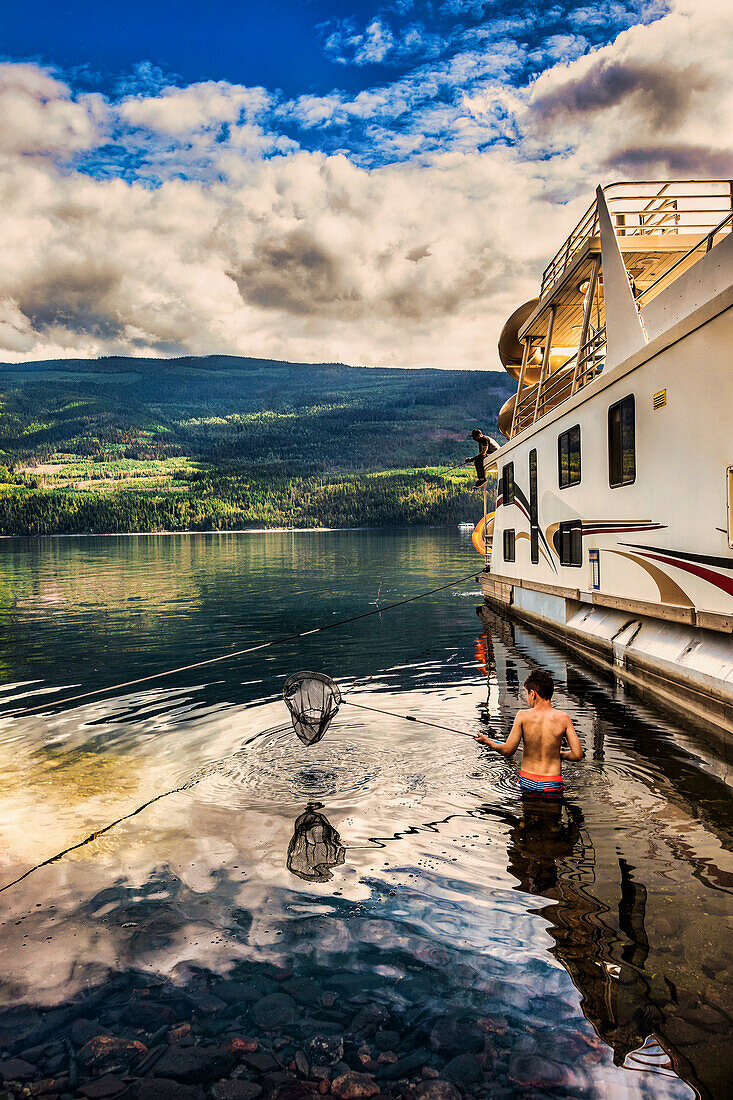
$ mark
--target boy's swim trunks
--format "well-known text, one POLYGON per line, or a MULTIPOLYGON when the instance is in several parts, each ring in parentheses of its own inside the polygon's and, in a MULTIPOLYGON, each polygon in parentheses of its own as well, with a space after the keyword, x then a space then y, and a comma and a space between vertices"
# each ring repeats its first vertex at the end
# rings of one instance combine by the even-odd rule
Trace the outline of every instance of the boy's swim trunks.
POLYGON ((538 775, 520 770, 519 784, 522 795, 557 798, 563 797, 563 781, 561 775, 554 776, 538 775))

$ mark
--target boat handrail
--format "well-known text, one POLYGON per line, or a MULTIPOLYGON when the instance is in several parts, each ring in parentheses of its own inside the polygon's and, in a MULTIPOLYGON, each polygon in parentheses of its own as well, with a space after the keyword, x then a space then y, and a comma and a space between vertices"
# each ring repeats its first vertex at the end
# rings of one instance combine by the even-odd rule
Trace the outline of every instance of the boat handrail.
POLYGON ((652 283, 638 294, 636 298, 638 303, 670 276, 673 271, 704 245, 706 253, 710 251, 715 243, 714 238, 723 232, 728 224, 733 228, 733 211, 731 211, 718 225, 703 237, 685 253, 681 256, 652 283))
POLYGON ((511 439, 531 425, 590 382, 602 372, 605 364, 606 332, 605 326, 591 336, 586 342, 543 381, 525 389, 518 401, 511 439))
MULTIPOLYGON (((618 182, 605 187, 604 192, 618 235, 622 237, 681 234, 721 232, 728 223, 733 212, 733 180, 715 179, 706 181, 682 180, 668 181, 660 186, 659 181, 618 182)), ((564 273, 573 258, 589 240, 600 234, 595 200, 584 213, 575 227, 543 272, 540 295, 541 300, 564 273)))

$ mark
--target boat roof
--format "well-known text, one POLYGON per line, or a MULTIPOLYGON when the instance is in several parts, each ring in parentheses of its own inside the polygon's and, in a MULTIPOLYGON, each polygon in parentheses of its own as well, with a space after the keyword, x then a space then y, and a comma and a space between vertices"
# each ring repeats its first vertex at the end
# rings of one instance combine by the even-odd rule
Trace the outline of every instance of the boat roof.
MULTIPOLYGON (((733 210, 733 180, 643 181, 615 183, 603 188, 627 271, 633 281, 637 298, 644 305, 698 260, 707 247, 707 236, 719 226, 719 233, 710 246, 731 230, 731 222, 721 225, 733 210)), ((549 306, 556 306, 552 343, 563 348, 578 346, 582 326, 585 285, 590 278, 595 257, 601 257, 601 246, 597 206, 594 200, 544 271, 538 304, 519 331, 519 340, 542 342, 547 330, 549 306)), ((605 325, 602 275, 596 297, 598 326, 605 325)))

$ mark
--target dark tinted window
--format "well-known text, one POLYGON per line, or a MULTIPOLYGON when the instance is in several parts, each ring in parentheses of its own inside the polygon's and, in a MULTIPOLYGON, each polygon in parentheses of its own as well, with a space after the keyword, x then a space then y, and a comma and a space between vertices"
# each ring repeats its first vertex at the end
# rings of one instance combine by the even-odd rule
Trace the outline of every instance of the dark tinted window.
POLYGON ((508 529, 503 532, 503 555, 504 561, 508 561, 513 562, 515 559, 515 529, 508 529))
POLYGON ((532 449, 529 456, 529 481, 530 495, 529 499, 530 509, 530 538, 531 562, 536 565, 539 561, 539 542, 538 509, 537 468, 537 450, 532 449))
POLYGON ((616 487, 634 482, 636 473, 635 454, 635 400, 632 394, 608 408, 609 483, 611 487, 616 487))
POLYGON ((510 462, 502 469, 502 488, 503 504, 506 505, 513 503, 515 498, 514 479, 514 463, 510 462))
POLYGON ((565 566, 582 566, 582 526, 580 521, 560 523, 559 534, 559 541, 560 563, 565 566))
POLYGON ((563 488, 580 483, 581 477, 580 426, 577 425, 558 436, 558 453, 559 487, 563 488))

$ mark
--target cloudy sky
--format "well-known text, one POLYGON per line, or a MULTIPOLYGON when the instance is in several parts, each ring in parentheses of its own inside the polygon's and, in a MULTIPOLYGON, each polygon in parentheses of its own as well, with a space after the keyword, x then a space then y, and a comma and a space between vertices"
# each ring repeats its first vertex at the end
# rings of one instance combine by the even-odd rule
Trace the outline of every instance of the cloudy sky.
POLYGON ((497 333, 511 310, 536 292, 538 275, 601 183, 619 179, 717 177, 733 174, 732 3, 728 0, 419 0, 349 3, 326 0, 154 0, 35 0, 31 6, 0 0, 0 250, 0 358, 5 361, 109 354, 158 355, 229 353, 301 360, 409 366, 497 368, 497 333))

